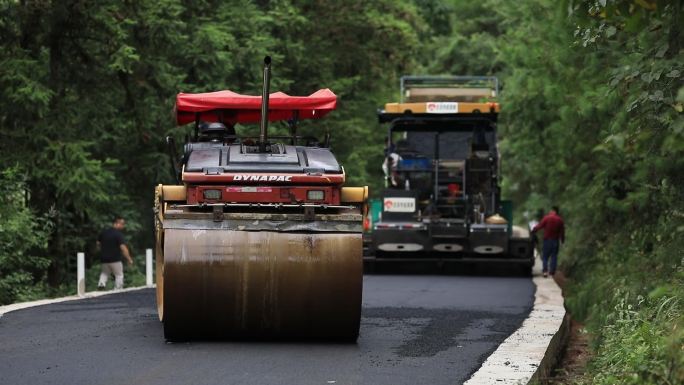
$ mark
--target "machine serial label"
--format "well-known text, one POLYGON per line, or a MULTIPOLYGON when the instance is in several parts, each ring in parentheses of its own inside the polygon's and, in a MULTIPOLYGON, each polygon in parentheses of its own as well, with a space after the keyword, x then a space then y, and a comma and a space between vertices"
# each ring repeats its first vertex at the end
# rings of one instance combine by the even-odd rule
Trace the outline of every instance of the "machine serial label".
POLYGON ((278 175, 236 175, 233 177, 233 181, 247 181, 268 182, 288 182, 292 180, 292 176, 278 175))
POLYGON ((430 102, 426 104, 426 113, 458 113, 458 103, 454 102, 430 102))
POLYGON ((251 187, 230 187, 226 188, 227 193, 228 192, 249 193, 256 193, 263 192, 270 193, 272 192, 272 188, 268 187, 255 187, 249 186, 251 187))
POLYGON ((384 198, 384 211, 389 212, 415 212, 415 198, 399 197, 394 197, 392 198, 384 198))

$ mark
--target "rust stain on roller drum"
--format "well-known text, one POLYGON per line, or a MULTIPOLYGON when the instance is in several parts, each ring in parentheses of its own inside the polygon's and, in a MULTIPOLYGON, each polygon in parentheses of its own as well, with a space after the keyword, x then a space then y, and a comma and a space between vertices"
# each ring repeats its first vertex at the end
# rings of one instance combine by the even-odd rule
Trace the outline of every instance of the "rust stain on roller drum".
POLYGON ((315 338, 339 340, 356 340, 359 331, 362 289, 362 239, 360 233, 310 233, 255 231, 166 229, 164 233, 163 280, 160 305, 167 339, 210 338, 286 338, 315 338))

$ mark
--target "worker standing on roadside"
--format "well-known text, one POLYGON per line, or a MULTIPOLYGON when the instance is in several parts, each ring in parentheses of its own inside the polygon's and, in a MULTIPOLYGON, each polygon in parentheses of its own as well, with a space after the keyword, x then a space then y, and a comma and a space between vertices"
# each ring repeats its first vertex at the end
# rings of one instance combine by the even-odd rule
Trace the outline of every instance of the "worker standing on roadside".
POLYGON ((122 289, 124 284, 124 276, 122 260, 123 255, 130 267, 133 263, 122 232, 125 226, 125 220, 121 217, 115 217, 112 226, 102 231, 98 238, 97 245, 100 250, 101 272, 98 284, 98 289, 105 289, 110 275, 114 275, 115 279, 115 289, 122 289))
POLYGON ((537 235, 532 231, 539 223, 543 219, 544 215, 544 209, 540 208, 534 215, 531 220, 529 220, 528 224, 528 228, 531 233, 531 238, 533 245, 535 251, 541 256, 541 251, 537 235))
POLYGON ((550 212, 532 229, 532 233, 536 233, 540 228, 544 230, 542 253, 543 271, 543 276, 547 277, 549 273, 553 276, 556 270, 557 260, 560 244, 565 243, 565 228, 563 219, 561 218, 558 206, 553 206, 550 212), (550 258, 550 267, 549 265, 550 258))

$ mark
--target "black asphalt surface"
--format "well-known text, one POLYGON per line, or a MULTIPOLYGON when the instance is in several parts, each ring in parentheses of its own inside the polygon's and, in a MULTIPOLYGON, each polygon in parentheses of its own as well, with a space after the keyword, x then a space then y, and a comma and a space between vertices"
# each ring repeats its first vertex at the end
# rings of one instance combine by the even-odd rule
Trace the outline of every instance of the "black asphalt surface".
POLYGON ((164 342, 162 328, 157 318, 154 291, 150 289, 37 307, 9 313, 0 318, 0 385, 24 384, 105 385, 164 384, 461 384, 470 376, 507 336, 517 329, 532 307, 535 287, 529 277, 508 277, 372 275, 364 277, 364 304, 360 338, 356 344, 323 343, 201 342, 174 344, 164 342))

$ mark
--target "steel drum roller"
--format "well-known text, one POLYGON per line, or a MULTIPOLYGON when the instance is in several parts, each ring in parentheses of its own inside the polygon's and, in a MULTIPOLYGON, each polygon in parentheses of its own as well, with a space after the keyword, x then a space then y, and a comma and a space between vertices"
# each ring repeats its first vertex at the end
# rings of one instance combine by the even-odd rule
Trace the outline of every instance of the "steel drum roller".
POLYGON ((359 335, 363 273, 362 248, 362 227, 368 195, 367 187, 344 187, 345 174, 328 145, 297 145, 296 122, 301 119, 319 119, 336 108, 337 98, 328 88, 307 96, 292 97, 282 93, 270 93, 271 57, 264 59, 262 92, 260 97, 219 91, 209 98, 204 94, 180 93, 176 99, 176 120, 180 125, 195 122, 195 136, 184 145, 182 158, 177 156, 175 141, 168 136, 169 154, 177 185, 158 186, 155 195, 155 214, 158 308, 166 339, 173 340, 229 338, 294 339, 310 338, 354 341, 359 335), (224 113, 232 118, 230 123, 254 123, 259 115, 260 133, 257 143, 235 142, 235 133, 223 121, 224 113), (292 134, 290 144, 268 140, 268 120, 288 121, 292 134))
POLYGON ((160 315, 163 319, 166 339, 207 338, 314 338, 355 340, 358 335, 360 321, 362 286, 362 237, 360 233, 314 233, 188 229, 165 229, 163 239, 163 257, 160 271, 162 280, 158 280, 160 315))

